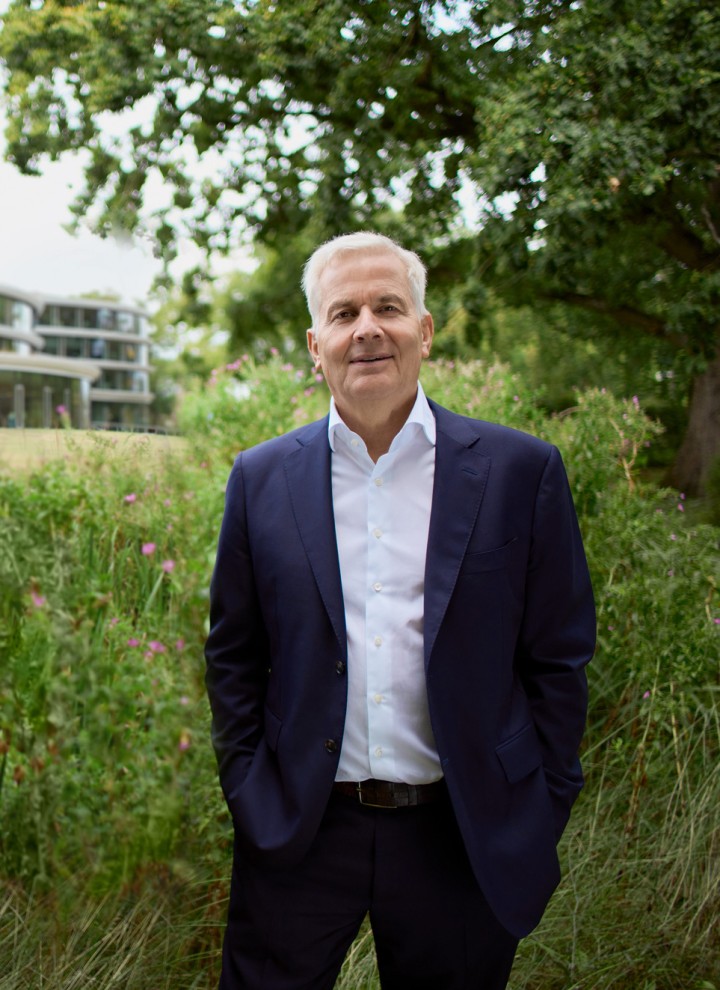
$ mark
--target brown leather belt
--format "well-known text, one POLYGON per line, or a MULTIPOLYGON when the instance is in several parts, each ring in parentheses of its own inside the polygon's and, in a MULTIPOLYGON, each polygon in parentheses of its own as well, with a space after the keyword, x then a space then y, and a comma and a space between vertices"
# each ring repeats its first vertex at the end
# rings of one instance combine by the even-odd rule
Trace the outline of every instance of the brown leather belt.
POLYGON ((443 780, 421 785, 415 785, 372 779, 367 779, 359 782, 341 781, 333 785, 333 792, 358 800, 363 806, 388 809, 410 807, 439 801, 445 793, 445 785, 443 780))

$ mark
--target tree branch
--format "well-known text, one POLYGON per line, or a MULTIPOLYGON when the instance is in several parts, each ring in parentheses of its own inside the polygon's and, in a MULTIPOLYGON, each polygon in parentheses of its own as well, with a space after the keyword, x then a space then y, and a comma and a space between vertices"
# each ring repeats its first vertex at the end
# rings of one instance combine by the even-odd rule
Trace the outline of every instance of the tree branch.
POLYGON ((543 298, 576 306, 606 315, 627 326, 640 331, 655 338, 664 340, 680 350, 689 348, 689 342, 684 335, 668 332, 666 324, 660 319, 629 306, 616 306, 601 298, 568 291, 562 292, 545 292, 541 293, 543 298))

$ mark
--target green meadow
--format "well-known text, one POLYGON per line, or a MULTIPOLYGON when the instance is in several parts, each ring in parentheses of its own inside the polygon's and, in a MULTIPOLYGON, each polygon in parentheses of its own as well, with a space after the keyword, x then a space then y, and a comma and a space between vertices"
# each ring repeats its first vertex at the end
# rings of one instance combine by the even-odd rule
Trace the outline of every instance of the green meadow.
MULTIPOLYGON (((311 376, 276 357, 263 365, 240 359, 213 375, 209 384, 185 398, 181 412, 183 440, 58 433, 44 439, 27 433, 14 453, 5 434, 0 439, 0 990, 186 990, 216 986, 231 855, 231 828, 217 785, 203 680, 209 585, 227 475, 236 451, 325 413, 326 389, 311 376)), ((558 445, 568 466, 598 599, 598 652, 589 670, 591 705, 583 758, 587 782, 560 847, 565 876, 540 927, 521 946, 510 985, 515 990, 720 990, 720 528, 703 521, 701 508, 677 493, 644 483, 643 468, 659 431, 637 402, 594 389, 577 395, 574 407, 562 416, 548 417, 518 378, 500 364, 432 362, 422 372, 427 393, 452 409, 538 433, 558 445)), ((377 987, 371 938, 363 931, 344 965, 342 990, 377 987)))

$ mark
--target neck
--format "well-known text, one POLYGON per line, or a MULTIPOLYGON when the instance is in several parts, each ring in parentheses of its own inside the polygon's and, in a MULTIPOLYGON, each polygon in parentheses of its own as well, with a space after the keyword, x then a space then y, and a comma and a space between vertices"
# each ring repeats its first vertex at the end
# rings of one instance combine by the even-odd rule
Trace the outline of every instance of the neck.
POLYGON ((366 410, 354 410, 350 414, 338 406, 338 413, 349 429, 358 434, 365 443, 369 456, 375 462, 388 451, 393 440, 403 427, 414 405, 416 396, 401 406, 388 411, 378 409, 375 404, 366 410))

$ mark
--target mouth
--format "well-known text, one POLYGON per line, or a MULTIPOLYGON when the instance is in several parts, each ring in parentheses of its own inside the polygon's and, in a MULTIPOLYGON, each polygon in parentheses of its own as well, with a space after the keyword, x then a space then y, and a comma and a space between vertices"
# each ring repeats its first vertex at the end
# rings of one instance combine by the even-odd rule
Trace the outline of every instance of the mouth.
POLYGON ((351 360, 350 364, 371 364, 386 361, 391 359, 390 355, 380 354, 382 355, 370 355, 360 356, 351 360))

